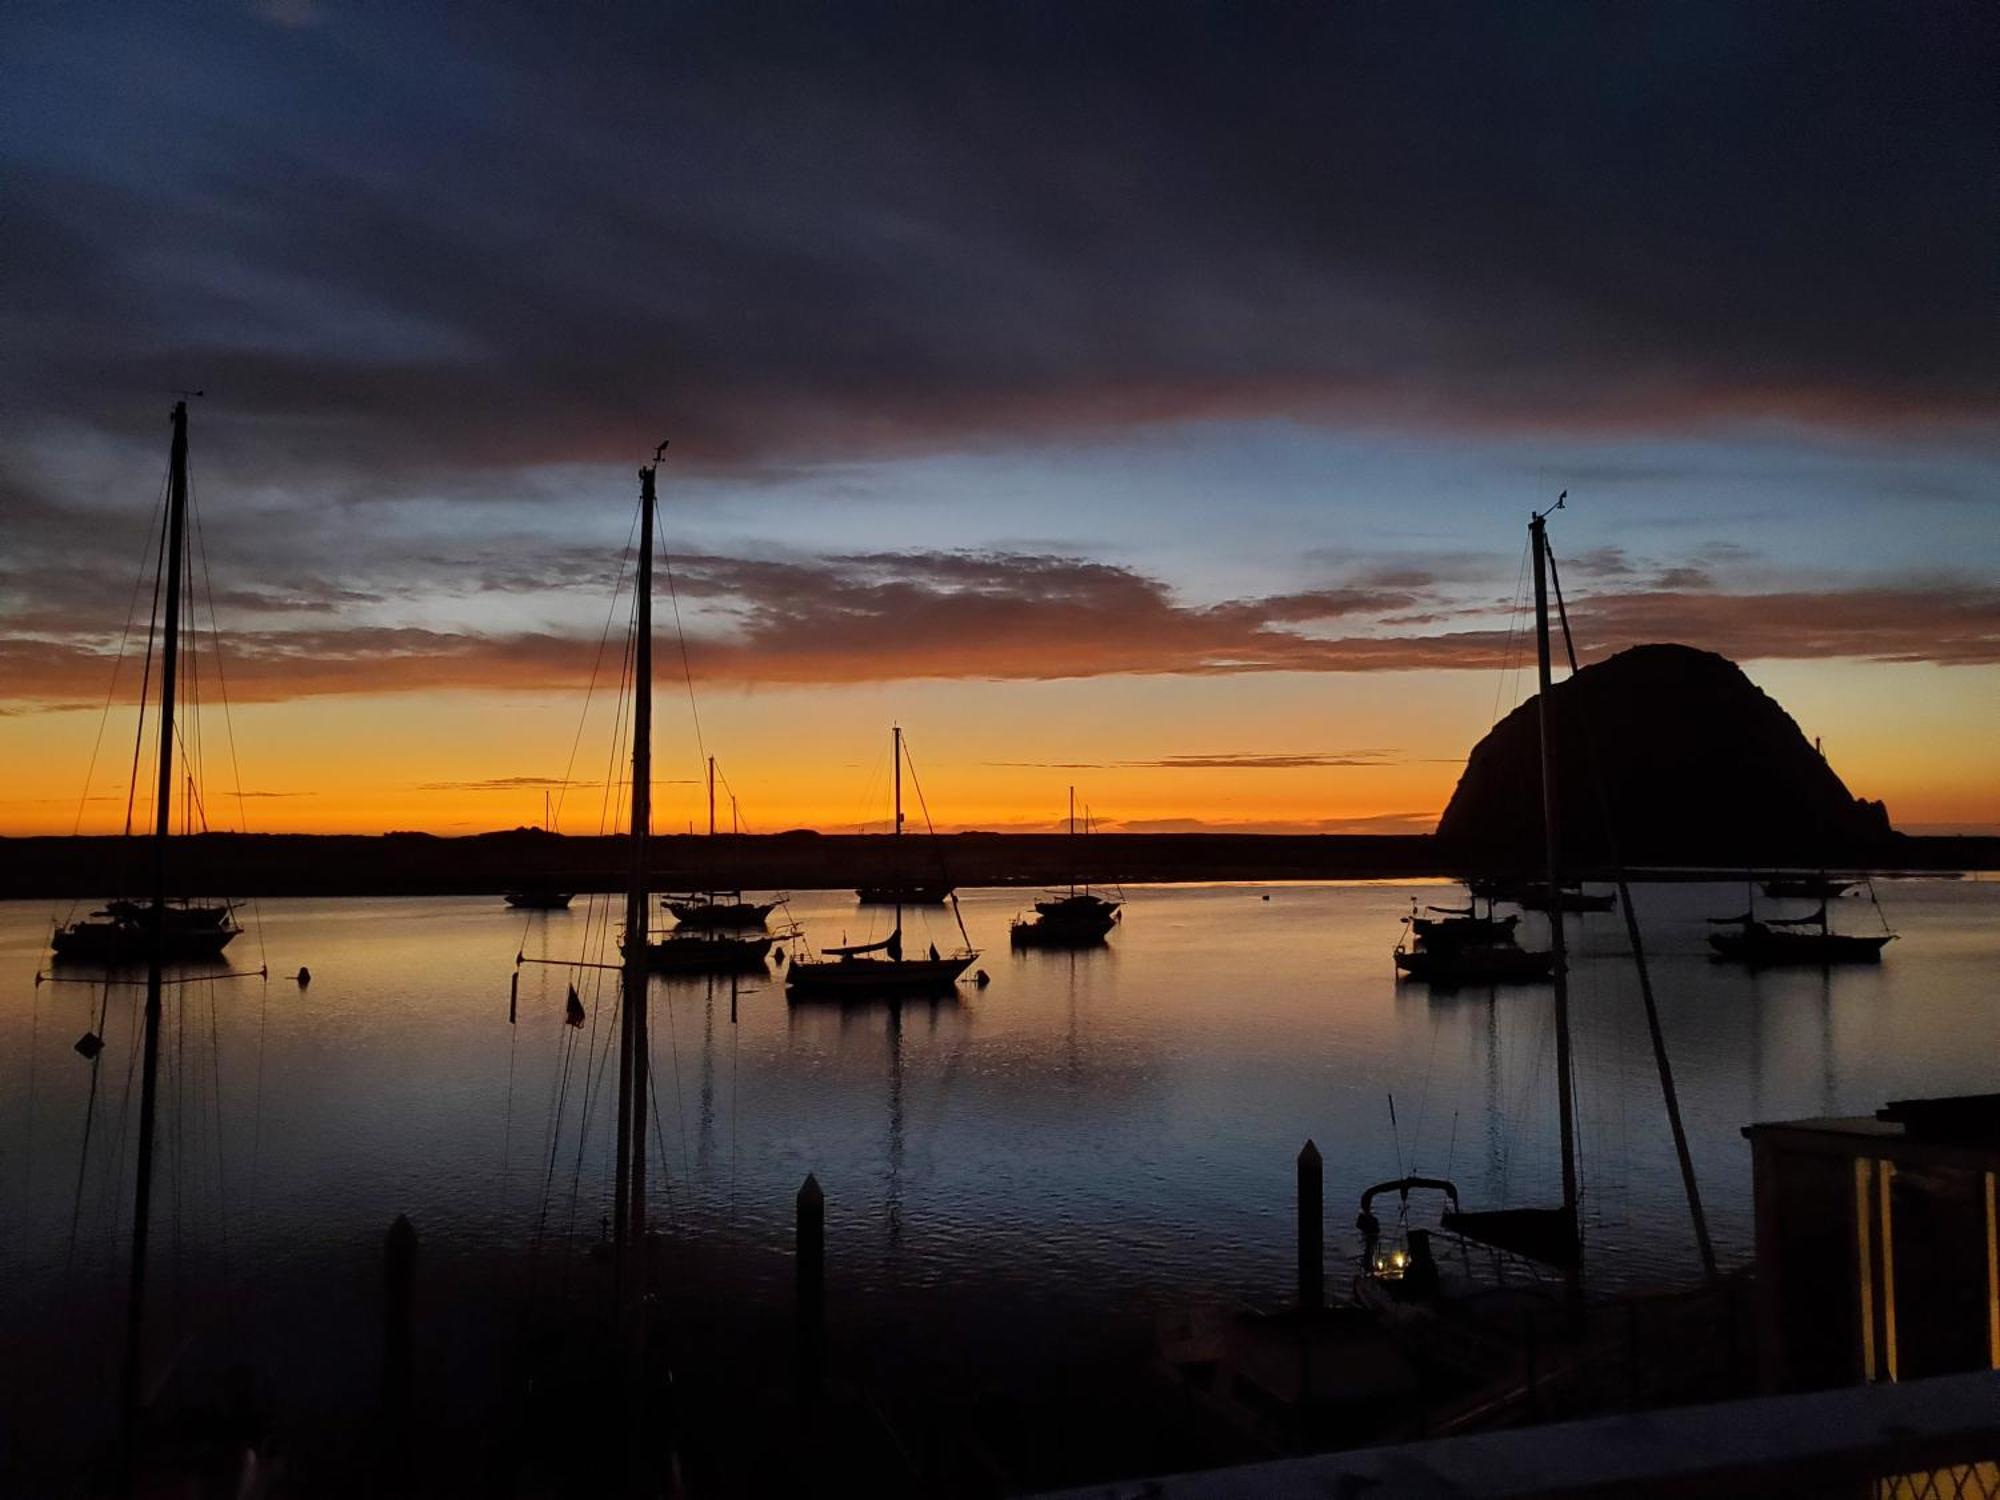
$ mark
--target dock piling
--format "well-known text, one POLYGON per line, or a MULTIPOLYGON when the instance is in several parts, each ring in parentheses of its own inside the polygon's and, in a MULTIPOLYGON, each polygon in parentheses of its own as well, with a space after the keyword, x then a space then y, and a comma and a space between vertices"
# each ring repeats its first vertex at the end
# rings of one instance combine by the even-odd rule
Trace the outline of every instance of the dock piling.
POLYGON ((1323 1195, 1323 1160, 1315 1144, 1309 1137, 1297 1157, 1298 1239, 1298 1292, 1301 1309, 1309 1313, 1320 1311, 1324 1304, 1323 1195))

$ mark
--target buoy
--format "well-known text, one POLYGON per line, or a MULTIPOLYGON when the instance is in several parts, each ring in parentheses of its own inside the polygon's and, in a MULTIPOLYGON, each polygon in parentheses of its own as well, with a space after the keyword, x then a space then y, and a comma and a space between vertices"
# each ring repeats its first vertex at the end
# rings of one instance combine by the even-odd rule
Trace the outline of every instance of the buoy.
POLYGON ((75 1049, 85 1060, 93 1060, 103 1050, 105 1043, 95 1032, 86 1032, 75 1044, 75 1049))
POLYGON ((312 981, 312 976, 308 967, 301 966, 295 977, 297 984, 301 987, 308 986, 312 981))
POLYGON ((975 970, 974 980, 977 987, 983 989, 990 983, 990 977, 984 969, 975 970))
POLYGON ((1267 893, 1262 895, 1261 899, 1265 902, 1269 902, 1271 898, 1269 894, 1267 893))

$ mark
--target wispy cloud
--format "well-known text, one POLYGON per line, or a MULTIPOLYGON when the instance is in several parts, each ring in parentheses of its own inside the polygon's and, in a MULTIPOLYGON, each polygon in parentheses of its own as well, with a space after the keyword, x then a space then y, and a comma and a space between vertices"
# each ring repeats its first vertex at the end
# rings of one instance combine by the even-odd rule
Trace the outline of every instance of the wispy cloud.
POLYGON ((989 765, 1051 769, 1131 770, 1136 769, 1189 770, 1290 770, 1328 768, 1376 767, 1398 763, 1400 753, 1385 749, 1324 753, 1281 753, 1249 752, 1181 755, 1099 762, 1035 762, 1007 761, 985 762, 989 765))
MULTIPOLYGON (((710 630, 688 644, 697 680, 748 685, 833 684, 925 679, 1037 681, 1127 675, 1218 675, 1500 668, 1514 659, 1518 636, 1494 623, 1492 608, 1456 606, 1434 615, 1467 627, 1416 632, 1385 623, 1407 617, 1417 592, 1340 586, 1196 604, 1136 569, 1076 558, 979 553, 875 554, 800 561, 705 557, 683 563, 683 595, 710 610, 710 630)), ((1849 659, 1970 665, 2000 662, 2000 585, 1949 577, 1733 593, 1690 571, 1670 587, 1622 579, 1571 596, 1568 616, 1587 657, 1650 641, 1681 641, 1747 660, 1849 659)), ((553 631, 504 634, 335 624, 234 633, 225 645, 229 692, 241 702, 450 689, 574 691, 588 675, 596 641, 553 631)), ((115 639, 0 633, 0 677, 13 704, 77 705, 79 684, 108 683, 115 639)), ((1166 761, 1188 768, 1243 769, 1258 763, 1231 755, 1166 761)), ((1266 757, 1264 769, 1311 763, 1301 756, 1266 757)), ((126 672, 122 691, 136 692, 136 673, 126 672)))

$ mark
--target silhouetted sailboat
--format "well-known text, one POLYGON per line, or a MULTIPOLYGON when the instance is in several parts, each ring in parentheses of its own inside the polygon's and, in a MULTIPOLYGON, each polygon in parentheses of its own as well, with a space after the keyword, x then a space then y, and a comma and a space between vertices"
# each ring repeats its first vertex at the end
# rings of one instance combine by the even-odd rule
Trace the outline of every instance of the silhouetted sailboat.
MULTIPOLYGON (((559 910, 568 908, 573 898, 573 892, 559 890, 547 879, 525 881, 503 894, 508 906, 518 909, 537 910, 559 910)), ((543 832, 552 832, 549 794, 545 790, 543 832)))
MULTIPOLYGON (((761 903, 745 901, 741 889, 710 889, 666 896, 662 904, 674 916, 678 927, 703 930, 721 930, 763 927, 780 900, 761 903)), ((715 758, 709 755, 706 762, 707 783, 708 831, 711 850, 716 835, 715 758)))
POLYGON ((154 852, 157 886, 148 902, 119 899, 79 920, 57 926, 50 938, 56 961, 114 966, 155 960, 170 963, 216 960, 240 931, 228 901, 196 901, 166 894, 165 864, 175 783, 176 697, 182 658, 181 627, 188 503, 186 402, 181 400, 173 407, 167 518, 161 558, 163 602, 154 852))
POLYGON ((820 957, 795 958, 785 972, 788 991, 795 995, 888 996, 937 992, 950 989, 979 955, 971 945, 950 886, 944 884, 936 897, 929 894, 933 888, 903 881, 901 766, 905 752, 900 726, 893 729, 892 752, 896 769, 894 801, 895 851, 891 880, 880 887, 863 887, 858 893, 863 901, 894 905, 894 926, 886 939, 824 948, 820 957), (933 943, 922 958, 905 957, 902 910, 906 904, 931 904, 948 899, 963 946, 953 954, 942 954, 933 943))
POLYGON ((1774 875, 1761 881, 1761 889, 1766 896, 1773 899, 1799 899, 1824 900, 1840 898, 1864 882, 1858 880, 1830 877, 1825 875, 1781 876, 1774 875))
POLYGON ((1708 941, 1718 959, 1743 963, 1752 967, 1811 966, 1879 962, 1884 948, 1897 935, 1886 931, 1881 934, 1842 934, 1831 931, 1827 901, 1822 898, 1814 912, 1803 917, 1758 919, 1753 908, 1739 916, 1707 919, 1711 925, 1736 929, 1709 934, 1708 941))
POLYGON ((1019 947, 1080 947, 1102 942, 1117 921, 1122 903, 1093 893, 1087 883, 1080 889, 1075 880, 1075 841, 1077 830, 1074 786, 1069 789, 1068 831, 1071 851, 1071 878, 1067 894, 1055 894, 1034 904, 1035 916, 1016 919, 1010 926, 1010 942, 1019 947))
POLYGON ((892 873, 888 881, 861 884, 856 890, 859 903, 875 905, 916 906, 943 904, 952 897, 954 888, 950 881, 942 878, 931 880, 912 878, 903 859, 901 842, 905 819, 902 800, 902 768, 906 752, 900 726, 892 726, 892 773, 894 784, 894 820, 892 835, 896 842, 892 856, 892 873))
MULTIPOLYGON (((1469 1211, 1460 1206, 1456 1189, 1448 1181, 1407 1178, 1368 1190, 1359 1221, 1366 1252, 1356 1291, 1364 1302, 1394 1315, 1429 1316, 1441 1289, 1439 1272, 1425 1231, 1409 1230, 1404 1247, 1380 1254, 1378 1226, 1368 1205, 1377 1194, 1394 1189, 1406 1204, 1411 1187, 1439 1188, 1447 1200, 1439 1225, 1446 1232, 1561 1273, 1571 1328, 1581 1319, 1583 1284, 1574 1116, 1575 1090, 1565 925, 1558 917, 1549 922, 1551 953, 1540 955, 1552 984, 1562 1197, 1560 1205, 1469 1211)), ((1541 886, 1550 912, 1561 909, 1565 883, 1560 866, 1558 778, 1552 736, 1549 592, 1554 581, 1557 609, 1563 608, 1542 512, 1531 516, 1530 539, 1534 568, 1540 757, 1545 877, 1541 886)), ((1714 1254, 1700 1201, 1636 917, 1614 848, 1618 905, 1624 914, 1670 1127, 1704 1269, 1711 1279, 1716 1275, 1714 1254)), ((1488 927, 1463 926, 1466 953, 1504 952, 1512 940, 1511 926, 1502 945, 1488 927)), ((1430 950, 1441 967, 1454 961, 1450 939, 1430 950)), ((1485 920, 1468 910, 1447 914, 1455 922, 1491 924, 1491 907, 1485 920)), ((1564 611, 1563 628, 1572 676, 1577 662, 1564 611)), ((1433 942, 1452 926, 1430 926, 1424 935, 1433 942)))

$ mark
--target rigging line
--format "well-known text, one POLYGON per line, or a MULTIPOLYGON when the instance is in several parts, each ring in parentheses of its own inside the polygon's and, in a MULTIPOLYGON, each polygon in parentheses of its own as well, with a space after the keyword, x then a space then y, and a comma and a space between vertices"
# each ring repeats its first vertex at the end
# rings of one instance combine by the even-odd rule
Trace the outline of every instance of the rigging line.
MULTIPOLYGON (((140 779, 139 768, 144 747, 147 706, 150 694, 152 668, 159 622, 160 595, 166 569, 167 527, 162 524, 157 544, 153 596, 149 612, 147 643, 135 728, 135 744, 132 764, 128 779, 128 794, 123 835, 129 838, 132 831, 134 805, 140 779)), ((161 505, 166 505, 167 481, 163 481, 161 505)))
MULTIPOLYGON (((72 829, 72 837, 79 835, 101 749, 107 729, 120 675, 136 617, 137 600, 144 582, 144 559, 155 547, 153 527, 158 526, 163 515, 166 491, 164 480, 160 500, 156 503, 128 601, 128 608, 91 751, 72 829)), ((65 921, 73 920, 79 901, 73 897, 65 921)), ((143 706, 140 716, 143 725, 143 706)))
POLYGON ((627 570, 632 558, 639 522, 639 513, 635 510, 624 548, 620 555, 620 560, 593 664, 582 708, 555 801, 556 823, 560 826, 563 805, 569 788, 590 708, 602 667, 612 625, 615 619, 618 601, 623 592, 627 570))
MULTIPOLYGON (((906 733, 901 739, 903 755, 909 769, 912 786, 916 791, 928 834, 936 847, 936 831, 908 747, 908 738, 906 733)), ((965 947, 969 950, 972 945, 963 921, 962 913, 955 889, 949 893, 950 904, 965 947)), ((936 849, 940 876, 949 882, 949 874, 942 849, 939 845, 936 849)))
POLYGON ((662 546, 659 550, 659 557, 669 590, 670 600, 684 673, 684 678, 699 755, 705 764, 707 755, 695 693, 686 636, 682 623, 670 554, 662 546))
MULTIPOLYGON (((1717 1275, 1715 1256, 1682 1121, 1637 916, 1617 846, 1610 804, 1597 763, 1588 724, 1579 714, 1588 766, 1616 877, 1616 884, 1639 981, 1651 1043, 1698 1250, 1707 1277, 1713 1282, 1717 1275)), ((1572 677, 1577 673, 1577 658, 1556 563, 1544 537, 1544 550, 1572 677)), ((1562 920, 1559 911, 1552 920, 1562 920)))
POLYGON ((602 994, 602 975, 600 971, 593 994, 591 1034, 587 1050, 584 1092, 579 1108, 578 1140, 572 1169, 564 1236, 566 1242, 574 1238, 576 1213, 580 1196, 584 1160, 592 1116, 591 1101, 604 1098, 604 1075, 615 1049, 623 997, 622 983, 614 994, 610 1024, 604 1028, 604 1046, 601 1054, 597 1053, 596 1045, 602 994), (590 1060, 593 1056, 597 1058, 593 1072, 590 1060))
POLYGON ((558 1044, 561 1060, 554 1086, 548 1165, 545 1170, 542 1197, 531 1253, 538 1255, 545 1230, 549 1200, 552 1190, 560 1146, 560 1126, 566 1103, 567 1089, 577 1041, 575 1031, 567 1027, 558 1044))
POLYGON ((1508 632, 1503 650, 1501 671, 1496 675, 1496 684, 1490 724, 1497 724, 1499 717, 1499 703, 1509 673, 1514 670, 1513 664, 1527 570, 1532 544, 1527 542, 1523 547, 1516 587, 1510 608, 1508 632))
MULTIPOLYGON (((249 833, 245 793, 241 785, 240 764, 233 728, 233 715, 226 683, 226 672, 215 607, 211 570, 205 544, 205 531, 195 504, 193 482, 190 476, 189 502, 194 544, 201 563, 203 588, 208 604, 211 648, 224 717, 225 734, 238 809, 238 833, 249 833)), ((257 935, 261 967, 268 971, 268 956, 260 912, 253 899, 251 904, 257 935)))

